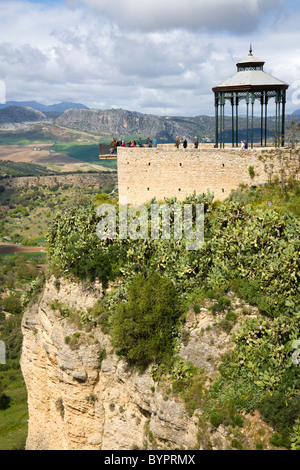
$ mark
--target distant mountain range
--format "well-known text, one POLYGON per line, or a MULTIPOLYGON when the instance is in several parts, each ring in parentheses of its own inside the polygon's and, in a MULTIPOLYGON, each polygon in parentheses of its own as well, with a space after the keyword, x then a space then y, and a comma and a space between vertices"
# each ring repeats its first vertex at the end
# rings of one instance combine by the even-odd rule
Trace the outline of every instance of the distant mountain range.
MULTIPOLYGON (((124 139, 139 138, 144 138, 148 136, 152 139, 156 136, 160 142, 174 142, 177 135, 181 138, 186 137, 189 142, 194 141, 194 136, 198 137, 200 142, 214 142, 215 136, 215 118, 203 115, 192 117, 168 116, 160 116, 129 111, 121 109, 97 110, 88 109, 86 106, 74 103, 61 103, 57 105, 46 106, 47 112, 31 108, 33 105, 45 108, 37 102, 17 102, 20 106, 7 106, 0 110, 0 127, 2 131, 25 129, 29 130, 33 124, 41 123, 43 125, 48 122, 49 126, 53 124, 63 127, 107 138, 116 137, 124 139), (64 112, 57 110, 67 108, 64 112)), ((230 143, 232 138, 231 127, 231 116, 225 116, 225 141, 230 143)), ((239 123, 239 140, 247 138, 246 131, 247 126, 245 117, 240 116, 239 123)), ((260 117, 254 117, 254 142, 260 142, 260 117)), ((275 118, 271 116, 268 119, 268 136, 272 139, 274 135, 275 118)), ((300 122, 300 110, 292 115, 285 116, 287 126, 291 121, 300 122)))
MULTIPOLYGON (((156 135, 160 141, 170 142, 174 142, 177 135, 181 138, 186 137, 189 142, 193 142, 196 135, 200 142, 214 142, 215 138, 215 117, 203 115, 191 117, 169 116, 160 116, 133 112, 121 109, 99 110, 79 110, 69 109, 62 114, 56 119, 56 123, 61 126, 98 135, 106 136, 114 136, 120 138, 144 137, 148 136, 153 139, 156 135)), ((239 140, 247 138, 247 125, 245 117, 240 116, 239 121, 239 140)), ((231 116, 225 116, 225 138, 226 142, 231 142, 232 136, 231 128, 232 122, 231 116)), ((254 119, 254 141, 259 143, 261 134, 261 118, 256 116, 254 119)), ((268 120, 268 134, 272 139, 274 135, 273 130, 275 126, 275 117, 269 115, 268 120)), ((286 123, 289 124, 291 120, 300 121, 300 116, 294 115, 292 116, 286 116, 286 123)))
POLYGON ((24 107, 28 107, 33 109, 44 113, 49 112, 64 113, 68 109, 89 109, 88 107, 80 103, 66 102, 62 102, 57 104, 49 105, 45 105, 41 103, 34 101, 9 101, 4 104, 0 104, 0 110, 11 106, 24 107))
POLYGON ((33 123, 47 121, 48 119, 45 114, 41 112, 28 107, 10 106, 0 110, 0 126, 5 128, 5 126, 10 125, 18 125, 28 123, 33 123))

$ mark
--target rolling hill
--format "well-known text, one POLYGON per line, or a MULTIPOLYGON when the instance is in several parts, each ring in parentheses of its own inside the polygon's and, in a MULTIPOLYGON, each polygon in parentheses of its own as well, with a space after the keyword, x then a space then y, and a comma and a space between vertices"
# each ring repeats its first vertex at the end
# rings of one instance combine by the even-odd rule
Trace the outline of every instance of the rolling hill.
MULTIPOLYGON (((109 141, 114 137, 127 139, 140 138, 145 139, 149 136, 152 140, 156 135, 160 142, 174 142, 177 135, 181 138, 186 137, 189 142, 193 141, 195 136, 198 136, 200 142, 215 142, 215 117, 202 115, 192 117, 170 116, 160 116, 119 109, 100 110, 69 108, 63 112, 49 111, 42 112, 29 107, 10 106, 0 110, 0 127, 4 132, 0 132, 0 141, 7 144, 9 139, 37 140, 59 142, 86 141, 90 142, 109 141)), ((225 142, 232 142, 231 121, 231 116, 225 116, 225 142)), ((246 116, 239 116, 239 140, 246 138, 246 116)), ((254 116, 254 142, 260 142, 260 117, 254 116)), ((268 122, 268 136, 271 141, 274 136, 275 118, 269 115, 268 122)), ((294 114, 286 117, 287 126, 292 120, 300 123, 300 115, 294 114)), ((63 110, 69 103, 62 103, 59 109, 63 110)))
POLYGON ((35 110, 43 112, 55 112, 62 113, 68 109, 88 109, 88 107, 80 103, 66 102, 62 102, 57 104, 49 105, 45 105, 41 103, 34 101, 9 101, 4 104, 0 104, 0 109, 4 109, 11 106, 24 107, 29 107, 35 110))

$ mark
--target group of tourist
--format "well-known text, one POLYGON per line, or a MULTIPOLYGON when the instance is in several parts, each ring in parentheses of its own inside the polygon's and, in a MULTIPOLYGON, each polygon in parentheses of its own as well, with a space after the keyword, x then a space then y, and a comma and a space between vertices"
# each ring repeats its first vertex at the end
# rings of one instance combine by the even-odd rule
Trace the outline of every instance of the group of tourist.
POLYGON ((246 140, 242 140, 241 143, 241 149, 248 149, 248 144, 246 140))
POLYGON ((142 142, 142 138, 140 138, 136 141, 135 139, 129 140, 126 144, 125 140, 121 140, 114 138, 112 139, 110 147, 110 155, 116 155, 117 153, 117 148, 120 147, 132 147, 130 148, 139 147, 144 147, 144 146, 148 147, 152 147, 156 148, 157 146, 157 137, 155 137, 152 141, 148 136, 144 145, 142 142))
MULTIPOLYGON (((117 147, 132 147, 130 148, 139 147, 151 147, 156 148, 158 142, 156 137, 152 140, 148 136, 144 145, 142 142, 142 138, 140 138, 136 141, 135 139, 129 140, 126 144, 125 140, 121 140, 114 138, 112 139, 110 149, 110 155, 117 155, 117 147)), ((177 135, 175 145, 178 149, 182 143, 183 148, 187 148, 188 144, 186 137, 181 140, 177 135)), ((194 147, 198 149, 199 143, 198 136, 195 136, 194 141, 194 147)))
MULTIPOLYGON (((177 136, 176 138, 175 145, 178 149, 181 143, 182 143, 183 147, 183 148, 187 148, 187 144, 188 145, 186 137, 183 138, 182 141, 181 141, 179 137, 177 136)), ((197 148, 198 148, 199 144, 199 141, 197 136, 195 136, 194 141, 194 147, 197 148)))

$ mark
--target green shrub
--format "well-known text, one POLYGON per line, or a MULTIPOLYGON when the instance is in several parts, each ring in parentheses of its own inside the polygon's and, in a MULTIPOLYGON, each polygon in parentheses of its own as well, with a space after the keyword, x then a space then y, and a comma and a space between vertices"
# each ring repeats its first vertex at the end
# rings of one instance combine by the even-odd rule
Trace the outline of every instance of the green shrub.
POLYGON ((56 409, 59 413, 62 418, 63 420, 65 415, 65 410, 64 406, 63 399, 64 398, 60 397, 56 400, 55 405, 56 409))
POLYGON ((121 355, 125 357, 128 362, 141 367, 145 367, 154 361, 158 362, 166 355, 172 354, 173 346, 174 333, 177 334, 176 326, 181 312, 177 290, 171 281, 162 277, 156 273, 152 273, 146 278, 141 275, 137 275, 132 282, 128 289, 128 302, 123 302, 118 304, 112 318, 112 327, 111 332, 113 345, 117 348, 117 352, 121 355))
POLYGON ((293 428, 293 431, 291 435, 291 450, 300 450, 300 418, 298 419, 297 419, 293 428))
POLYGON ((214 290, 210 289, 209 288, 206 294, 209 299, 213 299, 216 298, 216 292, 215 294, 214 290))
POLYGON ((254 166, 253 168, 253 166, 249 166, 248 170, 249 172, 249 174, 252 180, 255 176, 254 166))
POLYGON ((15 295, 11 295, 5 298, 4 297, 3 305, 4 309, 9 312, 13 314, 18 314, 22 312, 22 304, 19 296, 15 295))
POLYGON ((235 323, 237 318, 237 314, 234 312, 228 312, 225 317, 220 322, 220 327, 228 334, 229 334, 233 327, 235 323))
POLYGON ((196 314, 200 313, 200 306, 197 304, 196 303, 193 307, 193 309, 196 314))
POLYGON ((209 419, 211 424, 215 427, 217 428, 221 425, 224 420, 224 416, 222 413, 215 411, 213 411, 210 415, 209 419))
POLYGON ((258 408, 266 422, 272 425, 277 430, 273 437, 274 445, 281 446, 290 447, 290 440, 289 438, 293 430, 293 426, 300 414, 300 407, 299 396, 291 398, 287 398, 286 394, 281 389, 271 396, 266 395, 259 405, 258 408))
POLYGON ((257 450, 263 450, 264 448, 263 442, 259 440, 260 441, 256 441, 255 444, 256 451, 257 450))
POLYGON ((99 361, 100 367, 104 359, 106 359, 107 355, 106 349, 101 349, 100 353, 99 354, 99 361))
POLYGON ((5 393, 1 393, 3 394, 0 394, 0 410, 4 410, 8 408, 10 404, 11 400, 5 393))
POLYGON ((229 307, 231 303, 230 299, 228 297, 224 296, 223 296, 218 299, 217 303, 214 303, 211 308, 212 312, 214 313, 223 311, 229 307))
POLYGON ((235 438, 233 440, 232 438, 231 445, 232 447, 238 450, 243 450, 243 446, 242 443, 235 438))
POLYGON ((226 320, 235 322, 237 318, 237 314, 234 312, 231 311, 227 313, 225 317, 226 320))

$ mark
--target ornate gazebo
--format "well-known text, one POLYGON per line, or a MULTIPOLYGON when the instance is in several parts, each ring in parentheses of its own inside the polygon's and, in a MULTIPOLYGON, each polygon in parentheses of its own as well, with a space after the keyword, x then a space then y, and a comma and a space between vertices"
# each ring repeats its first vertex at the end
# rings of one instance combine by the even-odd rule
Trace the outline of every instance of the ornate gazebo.
POLYGON ((271 98, 275 98, 275 146, 284 145, 286 91, 289 85, 271 76, 263 71, 264 62, 252 55, 252 47, 250 46, 249 55, 245 58, 237 63, 237 73, 217 86, 212 89, 215 97, 215 147, 225 148, 225 103, 227 99, 231 103, 232 129, 232 147, 239 146, 239 103, 244 99, 246 103, 246 139, 253 149, 254 104, 257 99, 260 103, 261 108, 260 131, 260 138, 261 146, 267 146, 267 116, 268 103, 271 98))

